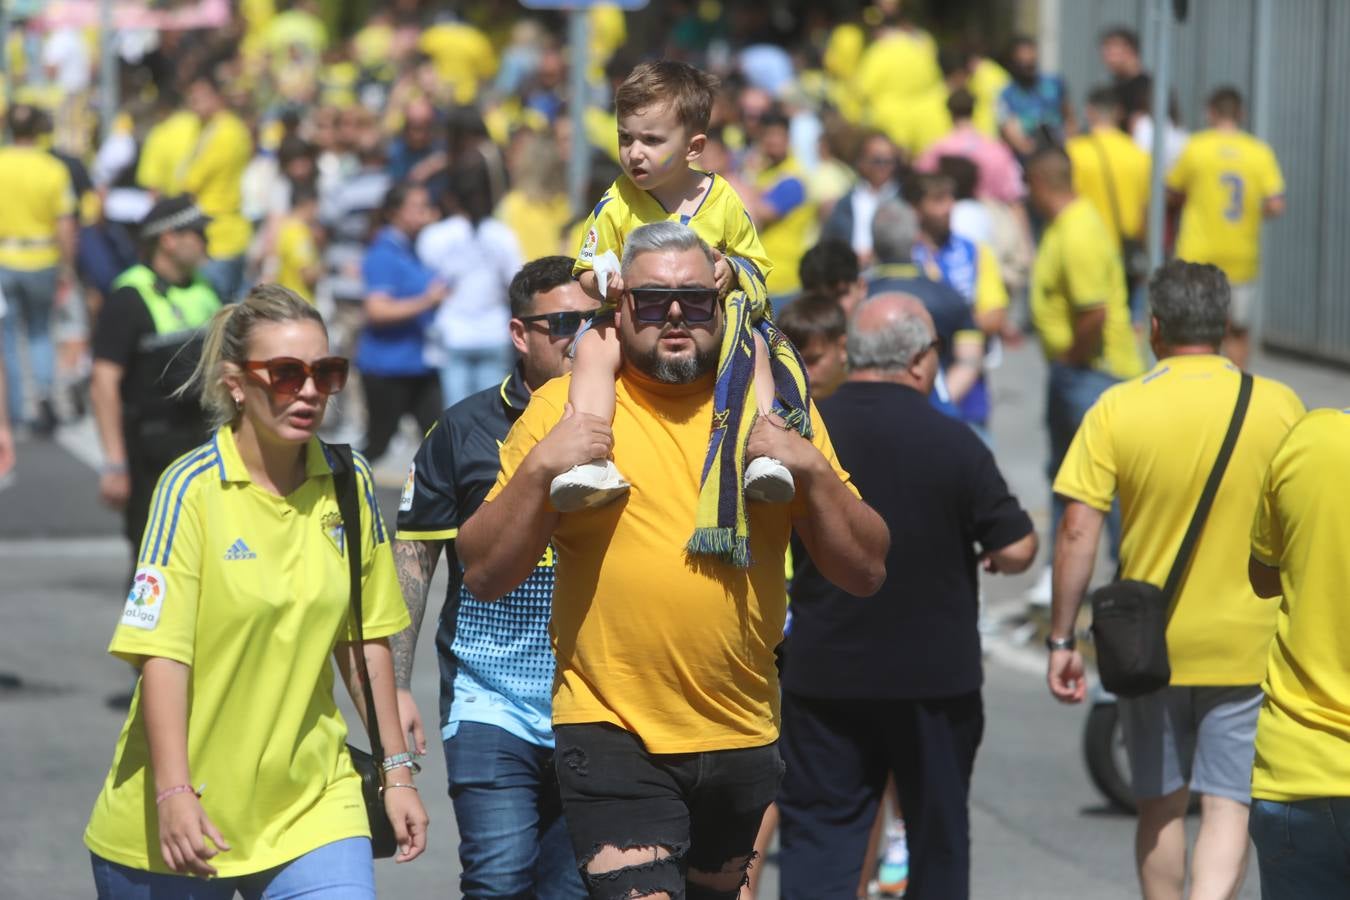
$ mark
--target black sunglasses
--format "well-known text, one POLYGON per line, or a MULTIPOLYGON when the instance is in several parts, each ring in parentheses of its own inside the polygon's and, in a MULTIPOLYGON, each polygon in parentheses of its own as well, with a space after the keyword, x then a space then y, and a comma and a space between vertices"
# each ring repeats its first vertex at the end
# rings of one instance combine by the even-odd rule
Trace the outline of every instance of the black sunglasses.
POLYGON ((693 323, 707 322, 713 319, 719 295, 717 288, 633 288, 627 292, 632 296, 635 317, 638 322, 650 324, 663 322, 667 319, 671 304, 678 302, 684 320, 693 323))
POLYGON ((592 319, 596 314, 596 309, 587 311, 570 311, 558 312, 516 317, 523 323, 531 323, 541 321, 546 322, 548 333, 554 337, 569 337, 575 335, 583 322, 592 319))

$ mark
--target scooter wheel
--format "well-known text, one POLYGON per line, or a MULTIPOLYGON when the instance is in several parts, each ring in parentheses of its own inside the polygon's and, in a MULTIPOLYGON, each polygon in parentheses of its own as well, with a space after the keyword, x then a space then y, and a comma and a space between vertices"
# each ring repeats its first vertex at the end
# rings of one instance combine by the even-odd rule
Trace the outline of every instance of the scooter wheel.
POLYGON ((1089 775, 1094 785, 1113 807, 1129 813, 1137 811, 1131 788, 1130 779, 1124 751, 1118 707, 1115 703, 1098 703, 1091 708, 1084 731, 1083 748, 1089 775))

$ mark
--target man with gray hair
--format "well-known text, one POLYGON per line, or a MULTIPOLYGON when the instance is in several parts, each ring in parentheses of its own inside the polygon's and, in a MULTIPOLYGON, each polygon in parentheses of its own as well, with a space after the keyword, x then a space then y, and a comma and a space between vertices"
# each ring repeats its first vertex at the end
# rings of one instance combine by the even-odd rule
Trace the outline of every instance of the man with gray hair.
MULTIPOLYGON (((1192 897, 1236 897, 1244 874, 1255 732, 1269 645, 1274 634, 1277 605, 1255 595, 1243 564, 1249 551, 1252 519, 1267 468, 1288 431, 1304 412, 1302 403, 1286 385, 1255 377, 1238 438, 1172 603, 1166 638, 1171 684, 1150 694, 1119 701, 1138 812, 1135 852, 1139 879, 1145 898, 1181 898, 1186 876, 1185 816, 1192 791, 1200 794, 1201 824, 1191 868, 1192 897)), ((1108 389, 1085 415, 1054 481, 1054 492, 1067 504, 1056 535, 1048 676, 1050 694, 1063 703, 1081 703, 1086 688, 1083 660, 1075 648, 1076 618, 1089 584, 1103 523, 1117 496, 1123 513, 1119 577, 1161 585, 1166 582, 1234 414, 1242 373, 1218 353, 1227 327, 1230 287, 1218 267, 1174 260, 1156 271, 1150 284, 1152 346, 1159 361, 1149 373, 1108 389)))
POLYGON ((983 381, 984 336, 974 321, 972 309, 963 297, 946 283, 928 278, 913 261, 913 248, 919 233, 917 213, 899 198, 882 203, 872 220, 873 244, 877 264, 864 273, 868 297, 890 292, 916 296, 928 311, 937 332, 939 369, 931 396, 935 406, 950 415, 977 424, 988 418, 974 415, 977 405, 987 414, 988 404, 983 381), (985 394, 982 401, 971 394, 985 394))
POLYGON ((623 354, 613 423, 575 411, 566 403, 570 376, 555 379, 536 391, 501 448, 501 471, 486 500, 460 530, 457 542, 466 585, 479 599, 499 598, 526 577, 550 546, 558 554, 550 631, 556 658, 553 698, 556 771, 568 827, 583 880, 593 898, 659 897, 734 898, 745 879, 762 814, 776 794, 782 771, 777 742, 778 679, 774 651, 781 641, 786 609, 782 560, 794 530, 826 578, 855 595, 872 595, 883 581, 888 534, 883 520, 860 500, 836 459, 824 425, 814 411, 810 440, 765 417, 750 432, 746 456, 773 456, 790 469, 799 490, 790 504, 756 503, 749 505, 751 564, 747 569, 684 551, 695 520, 708 435, 713 425, 714 380, 725 320, 713 273, 714 253, 688 226, 663 221, 640 226, 626 240, 616 326, 623 354), (560 514, 549 504, 550 481, 579 462, 611 454, 632 485, 626 497, 603 507, 560 514))
POLYGON ((911 295, 887 293, 864 300, 849 320, 849 380, 820 405, 821 418, 835 436, 837 450, 865 501, 881 515, 892 533, 884 583, 875 598, 860 603, 845 584, 832 583, 810 546, 799 561, 792 587, 793 626, 784 644, 782 748, 787 769, 780 798, 783 898, 798 900, 855 896, 868 839, 889 774, 894 774, 912 856, 907 898, 955 900, 969 896, 969 829, 967 803, 974 758, 983 733, 982 670, 978 618, 978 569, 1016 574, 1030 566, 1038 545, 1032 522, 1010 494, 990 451, 969 428, 934 409, 927 400, 938 371, 934 325, 921 301, 911 295))

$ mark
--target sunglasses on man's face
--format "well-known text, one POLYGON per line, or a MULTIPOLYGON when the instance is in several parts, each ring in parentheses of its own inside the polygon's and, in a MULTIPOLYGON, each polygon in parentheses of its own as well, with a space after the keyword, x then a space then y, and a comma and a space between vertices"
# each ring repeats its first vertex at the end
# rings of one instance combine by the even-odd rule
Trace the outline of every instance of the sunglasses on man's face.
POLYGON ((576 335, 582 323, 591 319, 595 316, 596 310, 586 311, 565 311, 517 317, 523 323, 545 322, 550 337, 570 337, 576 335))
POLYGON ((690 288, 633 288, 628 291, 633 300, 634 314, 638 322, 649 324, 664 322, 668 317, 671 305, 678 302, 684 320, 691 323, 707 322, 713 320, 718 300, 717 288, 688 287, 690 288))
POLYGON ((328 357, 320 359, 311 365, 293 357, 278 357, 262 361, 252 360, 242 363, 245 373, 277 396, 296 396, 302 391, 307 380, 312 378, 318 392, 325 395, 338 394, 344 387, 349 373, 349 360, 341 357, 328 357), (255 373, 266 369, 270 378, 264 379, 255 373))

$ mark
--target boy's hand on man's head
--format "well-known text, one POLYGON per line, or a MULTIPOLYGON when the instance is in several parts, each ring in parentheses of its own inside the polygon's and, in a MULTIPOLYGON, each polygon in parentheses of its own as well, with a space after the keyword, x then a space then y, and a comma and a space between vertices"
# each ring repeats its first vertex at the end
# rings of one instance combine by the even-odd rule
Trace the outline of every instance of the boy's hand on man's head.
POLYGON ((715 259, 714 270, 715 281, 720 297, 725 297, 736 283, 735 274, 733 268, 720 251, 714 250, 715 259))

